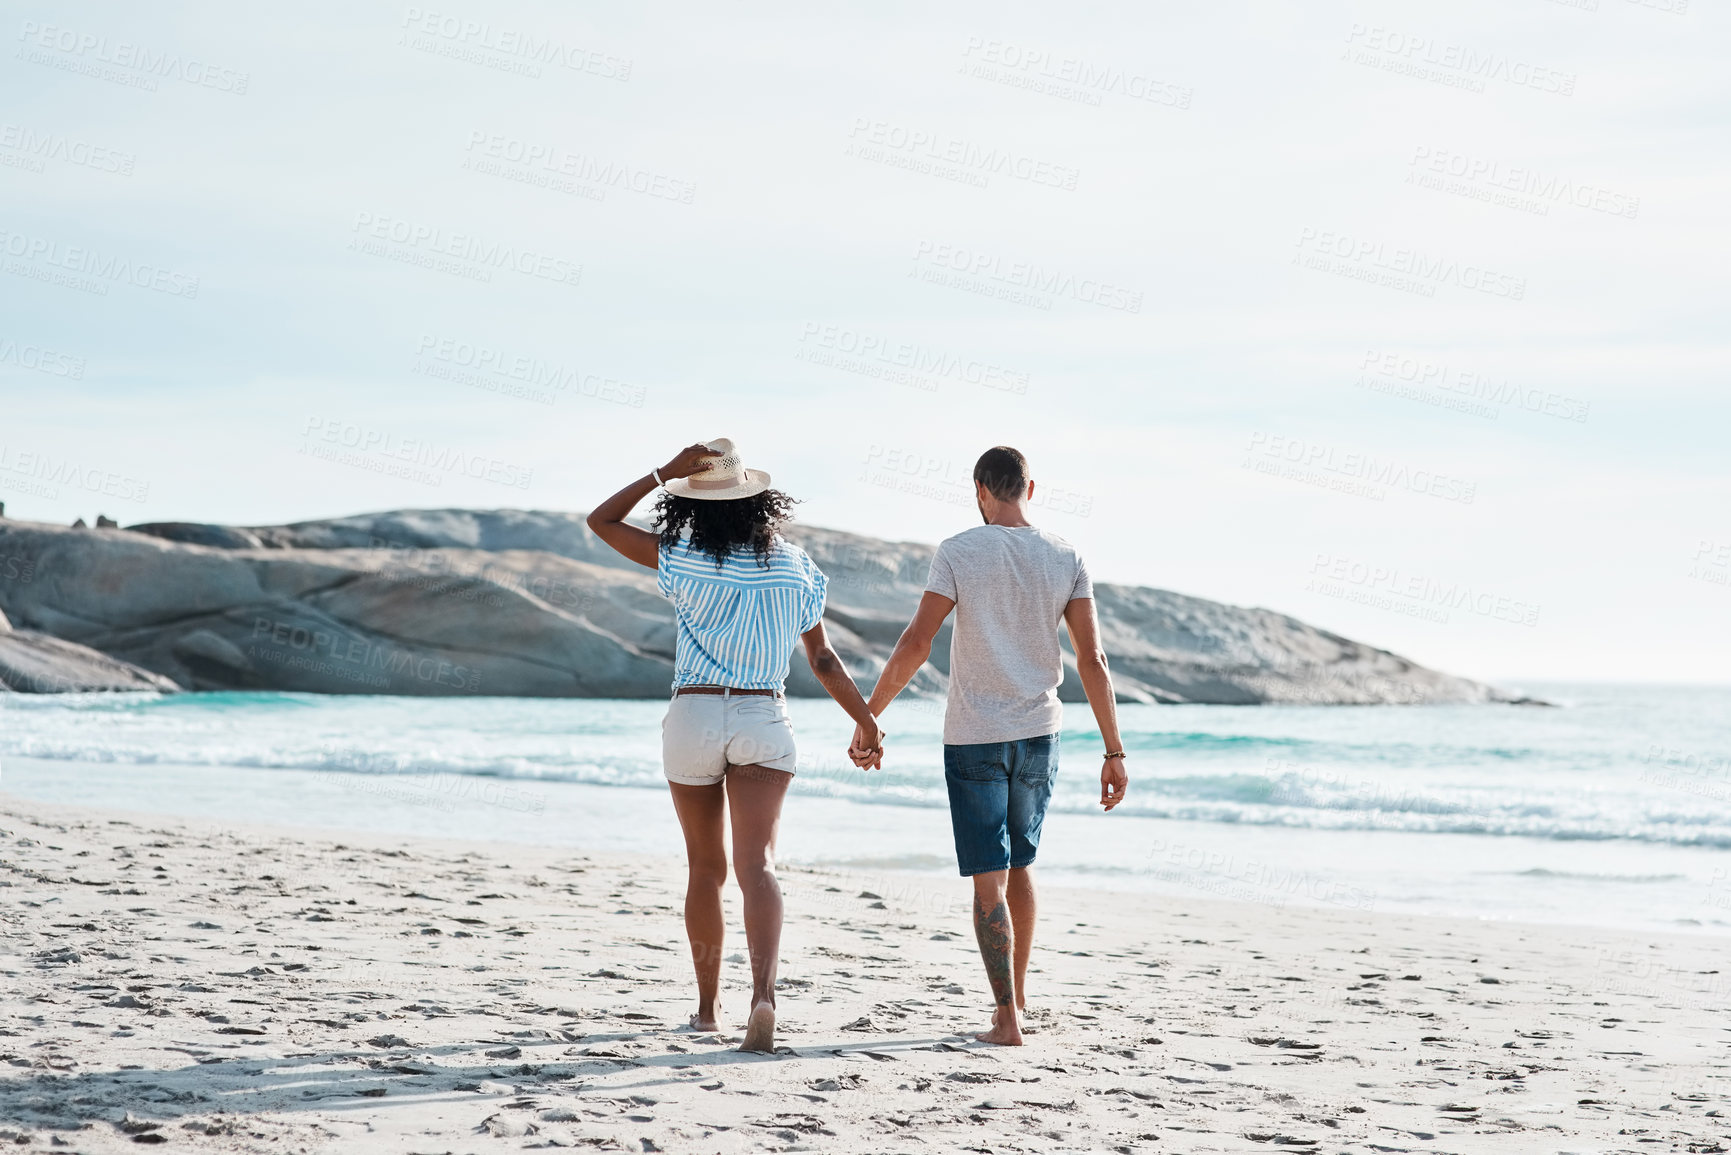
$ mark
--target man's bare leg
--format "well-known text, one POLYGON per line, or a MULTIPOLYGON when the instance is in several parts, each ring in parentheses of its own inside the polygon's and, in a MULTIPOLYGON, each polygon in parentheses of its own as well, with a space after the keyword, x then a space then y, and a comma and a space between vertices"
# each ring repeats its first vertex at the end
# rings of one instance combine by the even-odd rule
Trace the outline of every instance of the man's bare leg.
POLYGON ((685 901, 685 923, 697 980, 699 996, 698 1010, 689 1020, 695 1031, 712 1032, 719 1030, 717 1003, 724 931, 721 890, 728 874, 725 847, 725 796, 721 785, 697 786, 669 782, 670 789, 686 843, 688 862, 688 883, 685 901))
POLYGON ((793 774, 753 764, 729 767, 726 783, 733 834, 733 867, 742 892, 747 941, 754 980, 746 1036, 739 1050, 768 1052, 774 1049, 775 993, 784 904, 775 871, 774 853, 782 804, 793 774))
POLYGON ((1015 959, 1015 932, 1006 895, 1008 870, 974 875, 974 926, 995 1004, 992 1029, 977 1036, 980 1041, 1002 1045, 1019 1046, 1023 1043, 1016 1000, 1015 959))
POLYGON ((1008 874, 1007 899, 1014 937, 1014 961, 1016 1002, 1019 1012, 1026 1013, 1026 977, 1037 914, 1036 892, 1031 867, 1011 869, 1008 874))

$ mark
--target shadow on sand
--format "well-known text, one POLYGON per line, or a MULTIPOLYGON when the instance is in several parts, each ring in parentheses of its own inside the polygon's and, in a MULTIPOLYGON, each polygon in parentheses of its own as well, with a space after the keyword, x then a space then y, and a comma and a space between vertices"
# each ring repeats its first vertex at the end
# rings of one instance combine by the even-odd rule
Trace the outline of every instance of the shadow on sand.
POLYGON ((490 1041, 439 1046, 242 1056, 197 1055, 199 1047, 185 1046, 198 1060, 180 1068, 37 1073, 0 1079, 0 1118, 15 1126, 54 1131, 79 1130, 93 1123, 110 1122, 148 1144, 159 1127, 195 1120, 230 1118, 231 1126, 189 1126, 213 1134, 232 1129, 233 1117, 308 1110, 362 1113, 379 1110, 384 1102, 484 1102, 529 1106, 527 1100, 573 1096, 592 1087, 588 1080, 635 1071, 641 1078, 609 1081, 600 1097, 624 1097, 669 1084, 710 1081, 739 1064, 787 1063, 857 1054, 882 1062, 896 1062, 896 1053, 919 1049, 970 1050, 981 1045, 957 1038, 816 1041, 766 1054, 741 1052, 721 1044, 712 1049, 627 1056, 606 1054, 607 1045, 669 1040, 668 1031, 587 1035, 579 1040, 490 1041))

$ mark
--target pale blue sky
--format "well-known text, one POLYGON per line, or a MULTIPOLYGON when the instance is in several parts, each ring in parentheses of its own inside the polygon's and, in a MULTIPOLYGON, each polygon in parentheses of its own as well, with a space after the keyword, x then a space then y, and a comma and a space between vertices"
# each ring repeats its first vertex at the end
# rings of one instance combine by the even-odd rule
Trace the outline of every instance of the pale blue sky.
POLYGON ((1721 6, 1670 0, 1467 3, 862 5, 846 16, 802 6, 633 5, 575 13, 556 4, 310 4, 251 12, 220 4, 5 3, 0 112, 0 496, 12 517, 269 523, 404 506, 584 508, 691 440, 725 435, 805 503, 804 520, 894 538, 934 541, 975 520, 961 479, 987 444, 1020 445, 1053 503, 1040 518, 1083 548, 1098 576, 1275 608, 1453 671, 1484 677, 1721 680, 1731 632, 1727 371, 1728 20, 1721 6), (519 399, 493 364, 560 369, 566 388, 519 399), (883 377, 900 357, 937 365, 912 384, 883 377), (1017 265, 1038 266, 1059 291, 1027 290, 1017 265), (528 272, 471 258, 510 250, 528 272), (337 461, 327 451, 364 438, 373 447, 337 461), (464 461, 476 479, 426 462, 464 461))

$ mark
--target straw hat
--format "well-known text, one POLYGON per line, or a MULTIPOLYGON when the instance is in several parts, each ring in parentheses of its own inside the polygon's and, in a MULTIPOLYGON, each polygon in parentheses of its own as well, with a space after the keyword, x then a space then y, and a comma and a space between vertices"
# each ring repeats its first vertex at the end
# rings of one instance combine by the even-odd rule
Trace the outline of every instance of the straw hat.
POLYGON ((770 488, 771 478, 766 472, 744 468, 733 442, 725 437, 703 443, 717 455, 701 459, 701 469, 689 477, 667 480, 665 489, 676 496, 701 500, 733 500, 757 495, 770 488))

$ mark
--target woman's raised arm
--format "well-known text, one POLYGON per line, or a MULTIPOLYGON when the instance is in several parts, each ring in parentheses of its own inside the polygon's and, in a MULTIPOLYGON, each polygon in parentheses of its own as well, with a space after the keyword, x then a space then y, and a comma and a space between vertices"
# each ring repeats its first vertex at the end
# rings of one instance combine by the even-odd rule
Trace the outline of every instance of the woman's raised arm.
MULTIPOLYGON (((628 524, 624 520, 658 484, 653 474, 646 474, 624 487, 596 507, 585 520, 588 528, 624 557, 647 568, 657 569, 659 539, 656 534, 628 524)), ((698 471, 703 459, 715 456, 714 450, 701 443, 686 447, 658 471, 662 482, 690 476, 698 471)))

